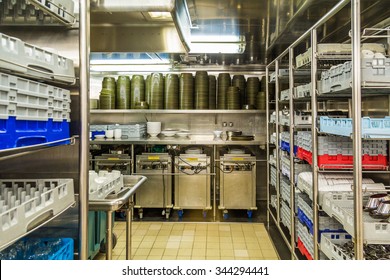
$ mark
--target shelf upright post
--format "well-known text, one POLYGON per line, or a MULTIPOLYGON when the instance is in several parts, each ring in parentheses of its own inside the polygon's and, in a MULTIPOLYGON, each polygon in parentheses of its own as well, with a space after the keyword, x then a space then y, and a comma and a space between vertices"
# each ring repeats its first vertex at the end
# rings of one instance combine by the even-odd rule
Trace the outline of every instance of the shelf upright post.
POLYGON ((79 5, 80 30, 79 41, 80 63, 80 91, 79 95, 80 105, 80 120, 81 124, 80 131, 80 139, 79 178, 79 198, 80 202, 79 217, 79 259, 84 260, 88 259, 88 204, 89 200, 88 196, 89 186, 89 110, 89 59, 90 37, 90 5, 88 0, 81 0, 79 5))
POLYGON ((363 260, 363 243, 364 239, 363 224, 363 218, 362 211, 363 207, 362 194, 362 148, 361 125, 361 54, 360 50, 361 36, 360 32, 361 28, 360 7, 360 0, 351 0, 351 22, 352 56, 352 109, 353 131, 352 138, 353 136, 353 156, 354 192, 354 232, 355 260, 363 260))
POLYGON ((311 97, 312 123, 311 127, 312 131, 312 180, 313 196, 312 200, 313 214, 313 240, 314 254, 313 258, 317 260, 319 259, 318 244, 318 235, 319 231, 318 220, 318 167, 318 149, 317 126, 317 96, 316 92, 317 76, 317 59, 316 55, 317 51, 317 30, 315 27, 311 32, 311 97))
POLYGON ((267 212, 267 226, 269 230, 270 222, 269 206, 270 202, 270 162, 269 164, 270 156, 270 143, 269 145, 270 137, 270 131, 269 133, 270 127, 270 121, 269 116, 270 112, 269 107, 270 107, 269 102, 270 102, 269 93, 270 95, 269 88, 269 66, 267 66, 266 69, 266 122, 267 126, 266 133, 267 160, 267 212))
POLYGON ((276 181, 277 203, 277 216, 278 228, 280 225, 280 156, 279 145, 280 141, 279 136, 279 95, 280 91, 279 76, 279 60, 276 60, 275 63, 275 111, 276 113, 275 120, 276 144, 275 142, 276 148, 276 168, 277 172, 276 181))
POLYGON ((294 177, 295 179, 294 160, 294 128, 295 130, 294 121, 294 104, 293 100, 294 82, 294 71, 293 73, 294 68, 293 64, 294 56, 294 48, 290 46, 289 51, 289 88, 290 96, 289 100, 290 126, 289 130, 290 132, 290 188, 290 210, 291 230, 290 234, 291 246, 291 259, 294 259, 295 247, 295 204, 295 182, 294 177))

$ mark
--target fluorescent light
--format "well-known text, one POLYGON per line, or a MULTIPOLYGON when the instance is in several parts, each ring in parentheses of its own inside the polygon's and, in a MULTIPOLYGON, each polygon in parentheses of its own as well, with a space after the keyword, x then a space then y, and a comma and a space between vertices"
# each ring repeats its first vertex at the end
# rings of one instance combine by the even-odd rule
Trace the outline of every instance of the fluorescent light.
POLYGON ((240 54, 244 52, 245 50, 245 43, 217 43, 213 42, 213 43, 209 42, 195 43, 192 42, 190 45, 190 52, 188 53, 215 53, 236 54, 240 54))
POLYGON ((191 35, 191 42, 200 42, 204 43, 208 42, 213 43, 220 43, 224 42, 231 43, 240 43, 245 42, 245 38, 244 36, 234 35, 221 35, 218 34, 214 35, 191 35))
POLYGON ((158 59, 91 59, 90 64, 93 65, 149 65, 168 64, 170 61, 166 59, 156 60, 158 59))
POLYGON ((148 13, 152 19, 172 19, 171 14, 170 12, 148 12, 148 13))
POLYGON ((125 64, 127 65, 122 64, 118 64, 94 65, 91 64, 90 68, 91 72, 164 72, 171 71, 172 69, 172 65, 170 64, 158 64, 154 65, 150 64, 139 65, 125 64))

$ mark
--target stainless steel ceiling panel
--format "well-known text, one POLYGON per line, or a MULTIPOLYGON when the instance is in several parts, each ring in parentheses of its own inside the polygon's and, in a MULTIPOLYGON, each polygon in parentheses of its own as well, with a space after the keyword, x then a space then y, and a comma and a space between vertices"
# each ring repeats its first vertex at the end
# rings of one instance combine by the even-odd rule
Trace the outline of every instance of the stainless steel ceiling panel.
POLYGON ((135 26, 137 27, 131 26, 106 25, 102 26, 91 26, 91 52, 156 52, 183 53, 185 51, 177 31, 174 25, 170 26, 135 26))

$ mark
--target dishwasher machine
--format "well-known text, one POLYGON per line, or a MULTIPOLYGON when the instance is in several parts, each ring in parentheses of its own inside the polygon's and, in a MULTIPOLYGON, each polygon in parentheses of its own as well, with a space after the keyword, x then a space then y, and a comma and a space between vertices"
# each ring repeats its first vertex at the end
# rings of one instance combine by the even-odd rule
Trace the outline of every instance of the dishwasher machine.
POLYGON ((172 199, 172 160, 170 155, 166 153, 144 153, 136 156, 136 172, 147 177, 147 179, 140 190, 139 189, 135 195, 135 203, 134 208, 138 208, 139 219, 143 219, 143 208, 163 208, 162 213, 168 220, 173 206, 172 199))
POLYGON ((203 217, 206 217, 207 211, 212 209, 211 202, 210 170, 210 157, 205 154, 181 154, 175 157, 175 174, 174 197, 174 209, 178 210, 178 215, 181 219, 183 215, 183 209, 199 209, 203 210, 203 217))
POLYGON ((219 204, 218 208, 223 211, 224 220, 228 218, 228 209, 246 209, 247 211, 248 218, 252 218, 252 211, 257 210, 256 203, 256 157, 249 154, 226 154, 220 157, 220 191, 219 204))

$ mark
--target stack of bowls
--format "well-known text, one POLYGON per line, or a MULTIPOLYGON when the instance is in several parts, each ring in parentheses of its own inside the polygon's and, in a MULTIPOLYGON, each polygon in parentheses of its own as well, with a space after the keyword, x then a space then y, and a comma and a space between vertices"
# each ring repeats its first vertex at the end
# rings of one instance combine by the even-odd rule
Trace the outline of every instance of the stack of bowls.
POLYGON ((216 77, 214 76, 209 76, 209 109, 216 109, 216 77))
POLYGON ((179 86, 180 87, 179 92, 179 109, 193 109, 194 107, 194 84, 193 75, 190 73, 182 73, 180 77, 180 81, 179 86))
POLYGON ((217 109, 225 109, 227 108, 227 104, 226 95, 228 87, 232 86, 231 85, 231 81, 230 74, 228 73, 220 73, 218 77, 218 85, 217 104, 217 109))
POLYGON ((194 109, 208 109, 209 107, 209 84, 208 73, 205 71, 196 71, 195 78, 195 84, 194 105, 194 109))
POLYGON ((260 110, 265 110, 266 108, 266 97, 265 92, 259 92, 257 96, 256 108, 260 110))
POLYGON ((179 79, 178 75, 174 74, 167 74, 165 78, 164 97, 164 108, 167 109, 178 109, 179 107, 179 79))
POLYGON ((136 104, 142 101, 145 101, 145 84, 143 75, 133 75, 131 81, 130 99, 131 99, 130 103, 131 109, 135 109, 136 108, 136 104))
POLYGON ((164 95, 164 79, 162 74, 160 73, 152 73, 150 79, 150 96, 149 109, 163 109, 164 107, 164 99, 163 101, 164 95))
POLYGON ((115 109, 116 88, 116 86, 115 77, 109 77, 107 76, 103 78, 102 83, 102 90, 105 90, 106 95, 109 92, 111 95, 111 108, 109 109, 115 109))
POLYGON ((246 104, 251 106, 256 107, 257 103, 257 96, 260 89, 260 85, 259 78, 257 77, 250 77, 247 79, 246 92, 246 104))
POLYGON ((227 90, 227 109, 232 110, 239 110, 240 108, 240 93, 239 88, 234 86, 230 86, 227 90))
POLYGON ((146 104, 150 105, 150 81, 151 75, 147 75, 145 82, 145 98, 146 104))
POLYGON ((234 75, 232 81, 232 86, 234 86, 239 88, 240 100, 240 105, 246 104, 245 103, 246 98, 245 93, 246 81, 244 75, 234 75))
POLYGON ((115 98, 116 104, 116 109, 130 109, 130 78, 127 76, 118 76, 117 82, 116 85, 116 100, 115 98))
POLYGON ((112 109, 112 107, 116 108, 115 107, 115 102, 112 97, 111 90, 106 89, 102 89, 99 96, 99 103, 100 109, 104 109, 107 110, 112 109), (112 106, 113 104, 114 106, 112 106))

